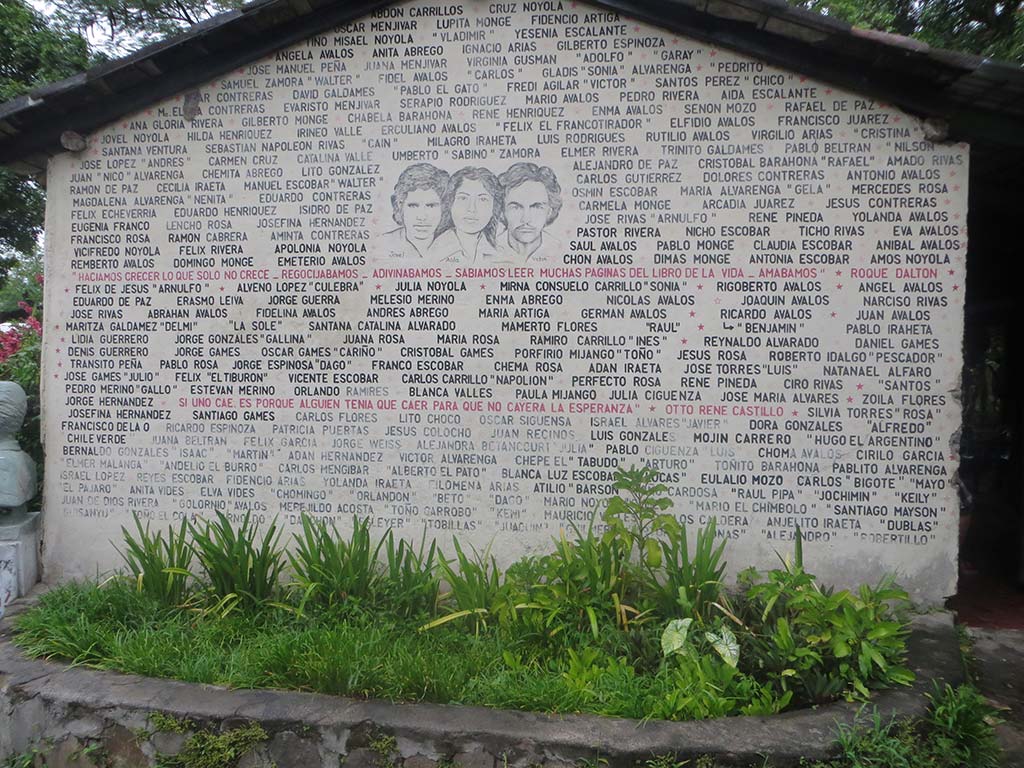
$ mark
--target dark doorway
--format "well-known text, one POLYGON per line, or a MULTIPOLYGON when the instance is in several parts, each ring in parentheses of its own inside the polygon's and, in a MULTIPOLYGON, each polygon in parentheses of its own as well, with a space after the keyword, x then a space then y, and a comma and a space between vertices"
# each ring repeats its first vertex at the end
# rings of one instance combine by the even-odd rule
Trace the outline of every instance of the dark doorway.
POLYGON ((1018 277, 1022 252, 1019 234, 1023 212, 1007 190, 1013 188, 1013 182, 985 159, 971 171, 963 375, 962 384, 963 426, 961 434, 959 480, 962 511, 959 590, 951 605, 957 609, 963 622, 977 626, 1024 628, 1024 531, 1022 467, 1022 394, 1024 390, 1024 324, 1021 319, 1018 277))

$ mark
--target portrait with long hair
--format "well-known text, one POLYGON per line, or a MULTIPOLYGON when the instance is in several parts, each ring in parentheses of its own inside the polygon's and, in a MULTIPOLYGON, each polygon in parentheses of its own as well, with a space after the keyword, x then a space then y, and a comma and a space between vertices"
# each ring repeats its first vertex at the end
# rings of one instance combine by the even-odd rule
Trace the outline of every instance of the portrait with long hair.
POLYGON ((383 234, 383 250, 386 258, 421 259, 426 257, 437 236, 442 230, 442 222, 445 216, 444 197, 448 187, 449 175, 445 172, 425 162, 409 166, 400 174, 391 197, 392 217, 399 227, 383 234))
POLYGON ((465 167, 450 176, 443 199, 443 215, 437 238, 430 250, 433 257, 442 262, 471 263, 497 257, 497 236, 500 225, 503 205, 503 190, 498 178, 490 171, 481 167, 465 167))

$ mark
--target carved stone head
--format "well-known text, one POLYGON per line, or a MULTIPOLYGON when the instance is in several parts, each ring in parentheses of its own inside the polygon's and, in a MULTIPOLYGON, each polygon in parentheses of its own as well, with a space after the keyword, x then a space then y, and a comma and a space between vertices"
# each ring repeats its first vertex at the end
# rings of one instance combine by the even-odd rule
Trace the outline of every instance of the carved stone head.
POLYGON ((15 438, 22 426, 27 412, 27 396, 19 384, 9 381, 1 381, 0 386, 0 442, 15 438))

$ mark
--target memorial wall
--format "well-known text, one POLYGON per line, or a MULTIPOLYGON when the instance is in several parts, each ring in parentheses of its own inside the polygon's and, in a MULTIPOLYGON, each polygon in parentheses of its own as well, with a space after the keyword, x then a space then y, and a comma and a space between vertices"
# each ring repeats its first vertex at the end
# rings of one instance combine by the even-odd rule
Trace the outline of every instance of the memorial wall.
POLYGON ((158 526, 216 512, 295 524, 303 513, 349 526, 355 515, 418 539, 424 530, 449 549, 452 535, 508 560, 546 548, 560 531, 586 524, 620 464, 658 467, 681 520, 695 527, 715 517, 733 569, 774 565, 802 530, 809 567, 836 584, 872 581, 894 570, 918 600, 934 601, 955 590, 958 507, 954 485, 966 241, 967 147, 927 142, 919 121, 887 105, 580 2, 399 3, 128 116, 88 138, 88 149, 53 159, 48 178, 47 259, 45 559, 50 579, 90 575, 119 563, 113 544, 134 513, 158 526))

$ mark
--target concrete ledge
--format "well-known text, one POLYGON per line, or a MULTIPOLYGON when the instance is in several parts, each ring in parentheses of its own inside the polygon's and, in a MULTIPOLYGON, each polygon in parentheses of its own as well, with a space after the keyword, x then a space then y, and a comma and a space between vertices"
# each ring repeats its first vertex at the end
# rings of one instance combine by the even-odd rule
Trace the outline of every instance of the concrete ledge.
MULTIPOLYGON (((109 765, 154 765, 158 754, 180 746, 185 737, 153 732, 149 717, 155 711, 218 732, 252 721, 262 725, 269 737, 241 760, 243 768, 275 764, 280 768, 337 768, 342 757, 346 768, 433 768, 442 761, 463 768, 565 768, 581 758, 602 757, 612 768, 624 768, 658 755, 672 754, 680 761, 710 754, 722 766, 761 766, 767 757, 775 767, 798 765, 800 758, 823 759, 833 754, 837 724, 852 724, 862 705, 841 703, 769 717, 738 717, 692 722, 637 721, 582 715, 555 716, 485 708, 426 704, 401 704, 284 691, 238 690, 139 677, 26 659, 10 642, 9 621, 0 632, 0 759, 40 743, 50 750, 50 768, 89 768, 86 745, 100 744, 109 765), (393 744, 390 754, 381 744, 393 744)), ((924 715, 933 678, 956 685, 963 680, 958 643, 950 613, 937 613, 916 618, 908 645, 910 666, 919 678, 912 687, 880 693, 870 702, 884 718, 914 718, 924 715)))

